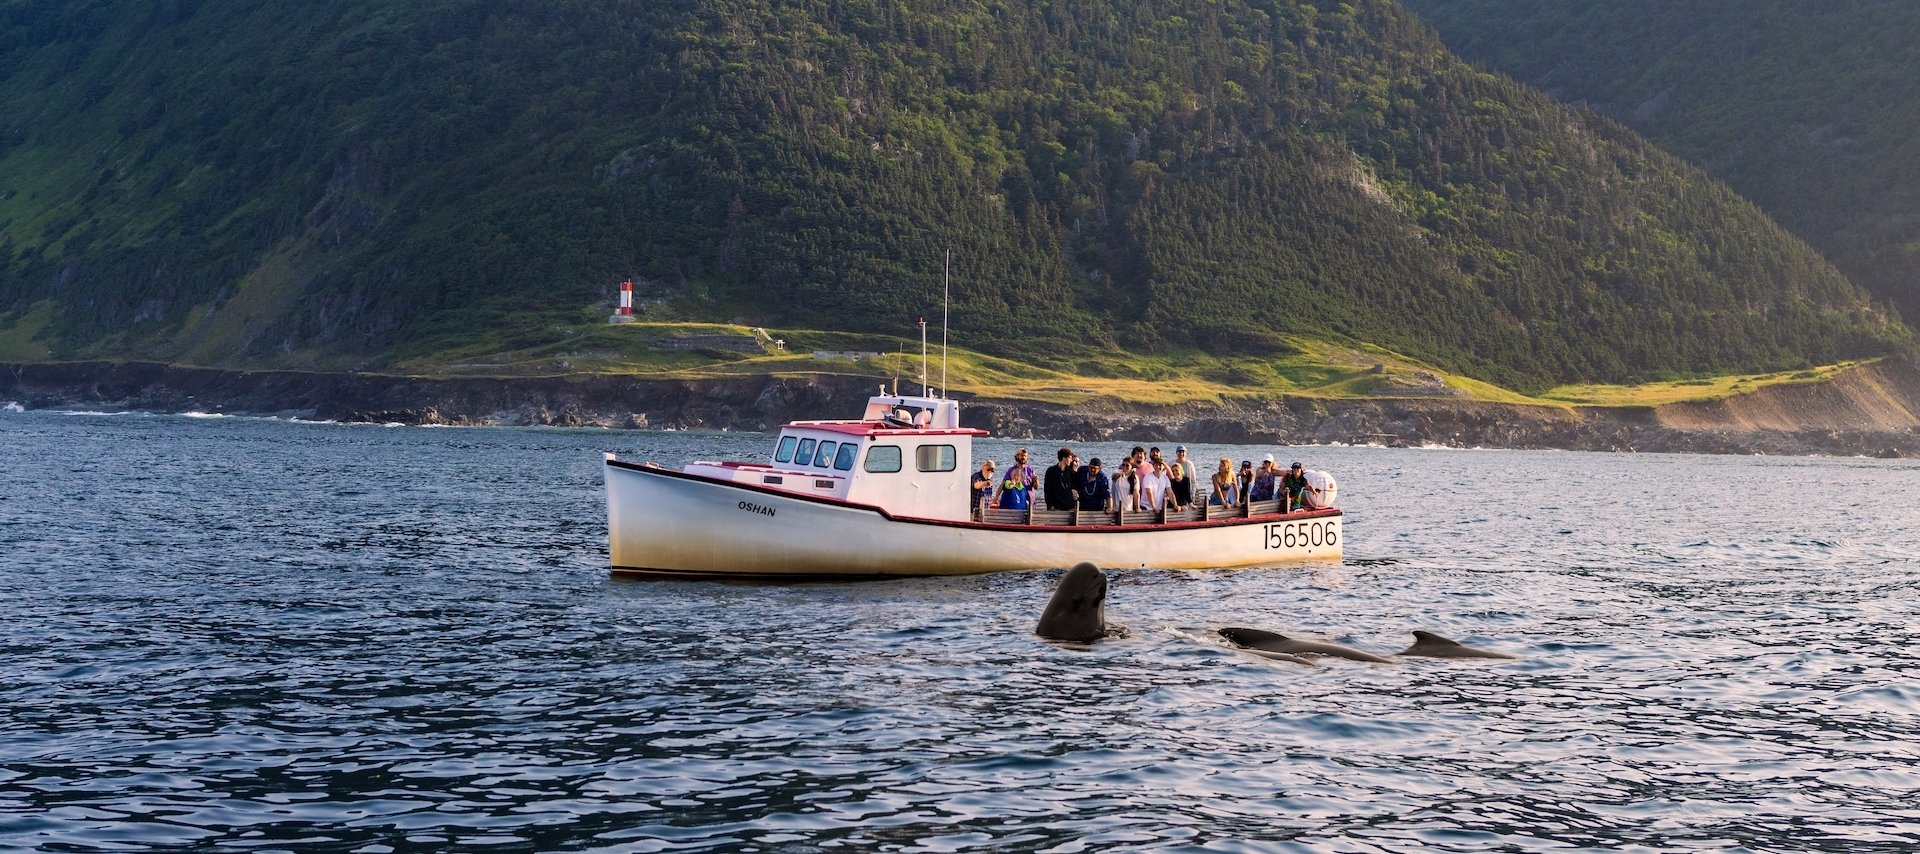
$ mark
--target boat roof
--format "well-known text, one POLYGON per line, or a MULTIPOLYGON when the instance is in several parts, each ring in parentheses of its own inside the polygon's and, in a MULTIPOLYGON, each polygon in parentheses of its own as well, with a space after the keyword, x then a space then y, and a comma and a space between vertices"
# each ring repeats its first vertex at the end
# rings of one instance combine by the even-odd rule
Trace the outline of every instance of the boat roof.
POLYGON ((982 437, 990 435, 988 431, 976 428, 911 428, 891 427, 876 421, 795 421, 787 423, 785 427, 827 431, 858 436, 927 435, 960 435, 982 437))

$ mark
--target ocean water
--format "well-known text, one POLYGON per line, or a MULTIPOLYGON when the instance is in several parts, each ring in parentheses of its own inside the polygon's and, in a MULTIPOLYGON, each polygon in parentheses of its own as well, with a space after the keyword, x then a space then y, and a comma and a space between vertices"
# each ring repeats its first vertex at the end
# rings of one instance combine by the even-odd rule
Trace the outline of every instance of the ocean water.
MULTIPOLYGON (((1346 562, 1270 570, 1114 573, 1107 614, 1128 636, 1076 650, 1037 641, 1031 629, 1060 572, 798 586, 609 579, 599 452, 646 459, 765 456, 766 437, 541 429, 439 429, 1 410, 0 432, 0 849, 386 850, 1050 851, 1912 850, 1920 846, 1920 469, 1911 461, 1348 448, 1195 448, 1201 460, 1274 452, 1338 474, 1346 517, 1346 562), (1520 661, 1327 662, 1312 668, 1252 658, 1214 641, 1230 624, 1311 635, 1386 654, 1406 646, 1415 627, 1522 656, 1520 661)), ((1083 457, 1123 450, 1082 444, 1083 457)))

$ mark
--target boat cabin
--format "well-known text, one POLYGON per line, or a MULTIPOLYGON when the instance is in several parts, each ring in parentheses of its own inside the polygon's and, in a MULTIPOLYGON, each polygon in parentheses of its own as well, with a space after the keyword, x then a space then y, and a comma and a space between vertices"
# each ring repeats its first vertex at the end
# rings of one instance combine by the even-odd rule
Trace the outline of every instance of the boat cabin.
POLYGON ((958 402, 939 398, 882 394, 869 399, 860 421, 795 421, 783 426, 775 443, 771 463, 695 462, 682 469, 690 474, 782 491, 880 507, 891 514, 917 518, 963 521, 969 519, 970 474, 973 470, 971 441, 987 431, 959 426, 958 402))

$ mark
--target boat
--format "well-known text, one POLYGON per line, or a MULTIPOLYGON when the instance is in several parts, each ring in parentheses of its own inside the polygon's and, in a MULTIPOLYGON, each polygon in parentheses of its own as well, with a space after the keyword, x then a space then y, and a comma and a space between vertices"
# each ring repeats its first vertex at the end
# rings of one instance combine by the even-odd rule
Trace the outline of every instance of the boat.
POLYGON ((1299 510, 1269 500, 1228 508, 1198 502, 1185 512, 1002 510, 970 506, 973 440, 990 434, 960 425, 959 402, 924 389, 922 395, 875 394, 857 420, 791 421, 779 430, 769 462, 695 461, 677 469, 605 455, 611 569, 615 575, 720 578, 853 578, 953 575, 1061 568, 1086 560, 1104 568, 1198 569, 1267 566, 1305 560, 1340 560, 1343 514, 1334 504, 1338 485, 1325 472, 1308 472, 1310 487, 1299 510))

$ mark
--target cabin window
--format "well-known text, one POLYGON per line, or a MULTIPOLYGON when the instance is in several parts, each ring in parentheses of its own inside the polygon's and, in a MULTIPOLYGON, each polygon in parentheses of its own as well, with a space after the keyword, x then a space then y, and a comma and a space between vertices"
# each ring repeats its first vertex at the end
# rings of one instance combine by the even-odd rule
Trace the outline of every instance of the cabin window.
POLYGON ((836 443, 831 441, 823 441, 819 444, 814 464, 817 467, 825 468, 830 466, 835 455, 836 443))
POLYGON ((902 455, 900 446, 890 445, 874 445, 868 451, 864 468, 867 472, 884 473, 900 472, 902 468, 902 455))
POLYGON ((843 471, 852 470, 857 451, 857 446, 854 442, 841 444, 834 462, 834 468, 843 471))
POLYGON ((784 436, 779 441, 775 457, 775 462, 784 463, 790 462, 794 454, 797 441, 797 437, 791 436, 784 436))
POLYGON ((924 445, 916 448, 916 461, 919 472, 944 472, 956 470, 957 465, 957 457, 955 445, 924 445))
POLYGON ((801 466, 810 465, 817 439, 809 438, 799 440, 798 449, 793 459, 794 464, 801 466))

